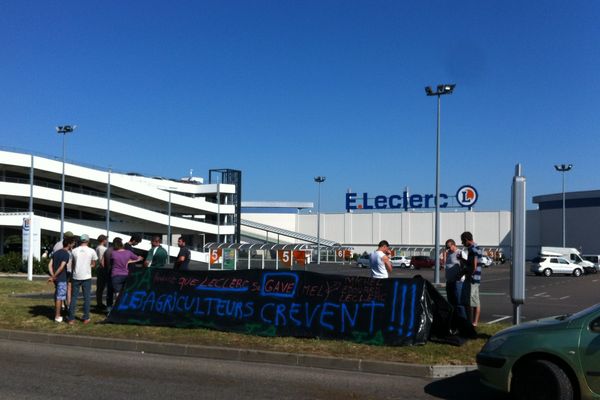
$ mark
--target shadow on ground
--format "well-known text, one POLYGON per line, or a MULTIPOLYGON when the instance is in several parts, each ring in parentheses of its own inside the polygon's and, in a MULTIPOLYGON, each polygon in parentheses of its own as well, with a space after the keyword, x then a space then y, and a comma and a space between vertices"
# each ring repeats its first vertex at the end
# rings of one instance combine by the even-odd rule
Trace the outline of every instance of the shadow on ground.
POLYGON ((479 371, 472 371, 464 373, 452 377, 438 380, 425 386, 424 391, 430 395, 442 399, 454 400, 475 399, 498 400, 508 400, 510 397, 506 394, 490 389, 480 383, 479 371))
POLYGON ((32 316, 36 317, 39 316, 46 317, 51 320, 55 319, 54 318, 55 311, 54 307, 47 305, 36 305, 30 307, 29 312, 32 316))
MULTIPOLYGON (((53 306, 47 305, 34 305, 29 308, 29 314, 35 317, 45 317, 51 320, 54 320, 55 310, 53 306)), ((90 308, 90 313, 100 315, 106 315, 106 310, 100 310, 92 305, 90 308)), ((82 301, 79 301, 77 307, 77 311, 80 312, 82 311, 82 301)), ((63 310, 61 314, 65 317, 67 316, 67 311, 63 310)))

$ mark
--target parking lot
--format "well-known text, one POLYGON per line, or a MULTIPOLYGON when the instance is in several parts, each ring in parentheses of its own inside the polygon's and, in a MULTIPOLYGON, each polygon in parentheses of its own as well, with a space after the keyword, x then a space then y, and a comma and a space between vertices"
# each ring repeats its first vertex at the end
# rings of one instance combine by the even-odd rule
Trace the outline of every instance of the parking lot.
MULTIPOLYGON (((600 302, 600 274, 583 275, 579 277, 560 275, 554 275, 549 277, 530 275, 528 263, 526 281, 526 302, 521 308, 522 321, 526 321, 559 314, 573 313, 600 302)), ((513 306, 510 299, 510 273, 509 264, 501 264, 492 266, 483 270, 480 291, 482 308, 481 323, 512 322, 513 306)), ((369 269, 357 267, 355 263, 346 265, 336 264, 308 265, 307 270, 325 273, 365 276, 369 276, 369 269)), ((414 270, 395 268, 391 277, 411 277, 418 274, 432 282, 434 277, 433 270, 414 270)), ((441 270, 440 281, 444 283, 444 272, 441 270)), ((445 295, 445 289, 439 288, 440 292, 445 295)))

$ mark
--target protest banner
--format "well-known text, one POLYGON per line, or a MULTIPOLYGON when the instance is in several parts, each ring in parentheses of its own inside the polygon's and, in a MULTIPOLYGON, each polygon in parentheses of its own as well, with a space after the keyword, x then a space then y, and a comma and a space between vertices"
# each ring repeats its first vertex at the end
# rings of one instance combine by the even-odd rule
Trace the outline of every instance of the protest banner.
POLYGON ((167 269, 135 270, 128 278, 120 296, 107 319, 111 323, 154 325, 181 327, 202 327, 267 336, 287 336, 344 339, 362 343, 400 345, 422 344, 428 340, 431 328, 444 333, 448 328, 448 313, 442 312, 447 304, 430 283, 422 278, 378 280, 366 277, 331 275, 302 271, 245 270, 237 271, 175 271, 167 269))

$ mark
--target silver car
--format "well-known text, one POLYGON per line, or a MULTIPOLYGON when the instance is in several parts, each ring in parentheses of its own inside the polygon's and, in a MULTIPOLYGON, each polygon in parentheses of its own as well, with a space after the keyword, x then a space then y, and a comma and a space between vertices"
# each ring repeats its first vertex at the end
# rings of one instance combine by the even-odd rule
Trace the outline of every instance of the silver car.
POLYGON ((406 268, 410 266, 411 258, 412 257, 400 256, 395 256, 390 258, 390 261, 392 265, 392 267, 395 267, 406 268))
POLYGON ((578 277, 583 274, 583 267, 570 261, 563 257, 540 255, 533 260, 530 268, 531 272, 537 275, 543 275, 548 277, 554 274, 566 274, 578 277))

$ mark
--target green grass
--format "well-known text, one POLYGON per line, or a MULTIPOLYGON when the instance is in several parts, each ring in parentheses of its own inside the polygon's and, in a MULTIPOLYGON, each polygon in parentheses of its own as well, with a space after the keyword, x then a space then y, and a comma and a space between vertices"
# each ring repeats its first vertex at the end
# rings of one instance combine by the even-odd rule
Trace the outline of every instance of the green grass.
POLYGON ((233 348, 241 348, 351 358, 424 364, 474 364, 476 354, 482 347, 488 337, 507 325, 483 325, 478 328, 479 337, 459 347, 435 343, 428 343, 422 346, 399 347, 389 346, 373 346, 344 341, 293 338, 287 337, 263 337, 217 331, 199 328, 195 329, 130 325, 100 324, 104 319, 104 314, 91 313, 92 324, 85 326, 79 323, 73 326, 65 324, 56 324, 53 320, 54 311, 52 298, 27 298, 15 296, 20 294, 53 293, 53 285, 44 281, 29 282, 21 278, 0 278, 0 328, 13 329, 62 334, 68 334, 177 343, 182 344, 209 345, 233 348))

